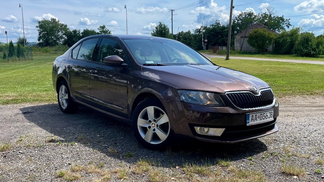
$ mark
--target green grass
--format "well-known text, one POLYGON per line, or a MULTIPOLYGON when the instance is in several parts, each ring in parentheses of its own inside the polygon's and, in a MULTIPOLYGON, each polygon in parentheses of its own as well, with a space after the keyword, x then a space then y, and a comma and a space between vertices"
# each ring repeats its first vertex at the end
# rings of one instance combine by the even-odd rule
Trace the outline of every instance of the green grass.
POLYGON ((277 97, 281 97, 289 95, 315 95, 322 94, 324 87, 322 83, 324 72, 324 66, 320 65, 302 64, 289 63, 279 62, 255 61, 251 60, 246 60, 232 59, 228 61, 223 59, 213 58, 212 61, 218 65, 241 71, 255 76, 265 81, 271 86, 275 93, 277 97))
MULTIPOLYGON (((231 49, 230 54, 230 58, 231 60, 231 56, 236 57, 244 57, 263 58, 267 58, 278 59, 282 59, 301 60, 305 60, 320 61, 324 61, 324 55, 320 55, 319 57, 300 57, 294 54, 290 55, 285 55, 269 53, 262 54, 258 53, 244 53, 237 51, 232 51, 231 49)), ((217 51, 217 53, 213 53, 212 50, 201 50, 203 51, 198 51, 205 54, 224 56, 226 55, 226 51, 217 51)))
POLYGON ((52 69, 52 64, 54 60, 59 54, 55 55, 51 54, 52 55, 34 55, 34 60, 24 61, 6 61, 0 60, 0 104, 15 104, 20 103, 43 102, 52 102, 56 100, 56 94, 53 88, 51 75, 52 69))

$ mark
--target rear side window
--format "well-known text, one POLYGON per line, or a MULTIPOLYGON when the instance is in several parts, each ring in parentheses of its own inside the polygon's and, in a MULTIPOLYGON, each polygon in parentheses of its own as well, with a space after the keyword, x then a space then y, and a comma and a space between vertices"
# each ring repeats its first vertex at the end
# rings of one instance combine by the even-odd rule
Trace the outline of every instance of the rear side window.
POLYGON ((72 57, 73 59, 77 59, 78 54, 81 46, 81 44, 80 44, 72 50, 72 57))
POLYGON ((99 38, 95 38, 87 40, 82 43, 81 47, 77 56, 77 59, 82 60, 86 60, 90 61, 92 60, 92 56, 94 51, 96 47, 97 41, 98 43, 99 38))

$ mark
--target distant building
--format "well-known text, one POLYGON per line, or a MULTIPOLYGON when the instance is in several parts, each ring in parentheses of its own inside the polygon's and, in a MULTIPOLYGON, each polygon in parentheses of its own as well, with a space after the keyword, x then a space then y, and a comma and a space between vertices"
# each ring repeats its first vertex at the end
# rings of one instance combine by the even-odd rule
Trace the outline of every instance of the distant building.
MULTIPOLYGON (((277 33, 271 30, 265 25, 257 23, 258 24, 255 24, 251 25, 241 32, 235 36, 234 49, 235 50, 241 51, 244 52, 256 52, 255 48, 254 48, 248 44, 247 39, 248 41, 248 36, 253 30, 258 29, 265 29, 268 31, 276 34, 277 33)), ((267 50, 268 52, 272 52, 272 44, 267 50)))

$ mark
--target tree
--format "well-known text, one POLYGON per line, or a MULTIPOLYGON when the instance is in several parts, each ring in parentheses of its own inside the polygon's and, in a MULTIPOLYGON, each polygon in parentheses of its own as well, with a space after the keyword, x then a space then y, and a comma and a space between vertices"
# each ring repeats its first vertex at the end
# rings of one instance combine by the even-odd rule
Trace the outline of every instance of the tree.
POLYGON ((286 29, 287 28, 291 27, 290 20, 291 19, 285 19, 284 16, 275 16, 271 14, 265 13, 261 13, 263 14, 259 14, 257 18, 257 22, 262 24, 267 25, 267 27, 271 30, 275 31, 276 32, 280 32, 286 29))
POLYGON ((255 12, 241 12, 240 14, 233 18, 232 29, 233 36, 241 32, 247 28, 249 26, 253 24, 257 23, 257 16, 253 13, 255 12))
POLYGON ((293 28, 292 30, 288 31, 284 31, 282 32, 275 38, 274 43, 274 50, 273 48, 274 53, 281 54, 292 54, 294 49, 294 47, 298 39, 300 32, 300 28, 293 28))
POLYGON ((273 33, 270 32, 265 29, 259 29, 261 28, 257 29, 256 29, 251 32, 248 37, 248 44, 256 49, 258 52, 263 53, 264 53, 269 46, 272 45, 273 41, 275 37, 273 33))
POLYGON ((44 19, 40 21, 38 21, 38 25, 35 27, 38 28, 38 41, 39 41, 38 45, 43 46, 55 46, 63 43, 63 42, 66 38, 66 33, 68 30, 67 25, 65 24, 60 23, 60 21, 54 18, 51 18, 51 20, 46 20, 44 19))
POLYGON ((221 22, 217 21, 215 23, 210 25, 210 26, 205 28, 205 30, 204 34, 207 35, 207 38, 209 45, 216 46, 225 46, 227 43, 228 28, 220 23, 221 22))
POLYGON ((26 39, 27 38, 19 37, 17 40, 17 44, 20 44, 24 46, 24 45, 28 45, 28 43, 26 39))
POLYGON ((3 52, 3 57, 2 57, 4 60, 7 59, 7 56, 5 52, 3 52))
POLYGON ((98 33, 94 30, 90 29, 84 29, 81 34, 81 38, 87 37, 88 36, 95 35, 98 33))
POLYGON ((299 56, 306 57, 315 57, 319 55, 321 51, 316 47, 316 38, 314 34, 309 32, 303 32, 305 33, 301 33, 297 42, 296 43, 294 50, 294 52, 299 56))
POLYGON ((179 41, 185 44, 190 47, 194 46, 193 45, 193 37, 190 31, 190 30, 186 32, 184 32, 182 31, 177 34, 176 36, 178 41, 179 41))
POLYGON ((108 28, 107 29, 105 25, 101 25, 103 26, 99 26, 98 30, 98 34, 111 34, 111 32, 108 28))
POLYGON ((159 21, 158 27, 157 25, 151 34, 153 36, 161 37, 170 38, 170 32, 168 27, 166 27, 168 26, 164 24, 160 22, 159 21))
POLYGON ((17 54, 16 55, 19 60, 20 60, 20 57, 22 57, 22 47, 20 43, 18 43, 17 46, 17 54))
POLYGON ((322 55, 324 54, 324 35, 320 35, 316 37, 316 47, 319 51, 319 54, 322 55))
POLYGON ((259 23, 265 25, 271 30, 276 32, 280 32, 291 26, 290 21, 290 19, 285 19, 284 16, 275 16, 271 11, 269 6, 268 8, 269 12, 265 13, 262 13, 256 14, 253 12, 242 12, 237 16, 233 18, 233 23, 232 27, 233 35, 236 35, 244 30, 249 26, 253 24, 259 23))
POLYGON ((75 43, 81 39, 81 34, 80 30, 77 30, 75 29, 71 31, 69 29, 65 34, 66 38, 63 42, 63 45, 68 45, 66 46, 70 47, 75 44, 75 43))
POLYGON ((10 41, 9 44, 8 58, 11 58, 15 56, 15 52, 14 45, 12 41, 10 41))

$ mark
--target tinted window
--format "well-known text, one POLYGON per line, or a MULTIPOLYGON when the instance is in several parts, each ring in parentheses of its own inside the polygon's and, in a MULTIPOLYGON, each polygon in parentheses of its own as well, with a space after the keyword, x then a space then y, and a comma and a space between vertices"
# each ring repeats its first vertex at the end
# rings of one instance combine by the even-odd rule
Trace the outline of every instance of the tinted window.
POLYGON ((81 46, 81 44, 79 45, 72 50, 72 57, 73 59, 77 59, 77 57, 79 50, 81 46))
POLYGON ((153 39, 123 39, 127 46, 130 50, 134 57, 135 57, 136 61, 142 64, 154 64, 161 63, 166 65, 171 64, 212 64, 205 58, 187 46, 179 42, 167 39, 157 39, 151 38, 153 39))
POLYGON ((77 57, 77 59, 84 60, 90 60, 88 61, 92 60, 92 56, 99 38, 93 38, 95 39, 90 39, 83 42, 80 49, 79 53, 77 57))
POLYGON ((124 53, 120 46, 119 46, 118 42, 112 39, 106 38, 104 38, 101 43, 99 50, 99 55, 97 59, 97 61, 98 61, 102 62, 105 57, 112 55, 117 55, 121 57, 122 58, 124 58, 124 53))

